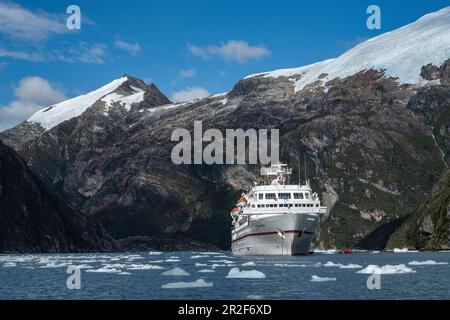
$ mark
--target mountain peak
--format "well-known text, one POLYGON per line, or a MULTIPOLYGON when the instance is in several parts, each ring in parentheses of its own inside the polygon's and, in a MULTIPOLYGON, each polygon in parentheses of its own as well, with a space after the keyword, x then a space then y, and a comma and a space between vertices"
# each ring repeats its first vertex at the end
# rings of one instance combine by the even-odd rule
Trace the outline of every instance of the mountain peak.
POLYGON ((370 39, 357 45, 337 58, 327 60, 298 68, 280 70, 252 75, 246 78, 258 76, 267 77, 293 77, 300 78, 295 80, 295 90, 299 91, 309 84, 319 80, 324 84, 336 78, 344 78, 365 70, 373 69, 383 71, 386 76, 397 78, 399 83, 403 84, 422 85, 428 82, 420 76, 422 67, 429 64, 440 66, 450 57, 450 6, 436 12, 425 15, 416 21, 400 28, 370 39))
POLYGON ((170 103, 170 100, 163 94, 159 90, 155 84, 147 85, 143 80, 124 74, 121 78, 114 80, 98 89, 88 93, 62 102, 45 108, 32 115, 27 121, 29 123, 36 123, 46 130, 48 130, 67 120, 80 116, 82 114, 97 101, 101 99, 105 103, 107 107, 111 107, 113 104, 118 103, 126 108, 127 111, 130 110, 132 104, 139 103, 144 103, 144 107, 152 107, 170 103))

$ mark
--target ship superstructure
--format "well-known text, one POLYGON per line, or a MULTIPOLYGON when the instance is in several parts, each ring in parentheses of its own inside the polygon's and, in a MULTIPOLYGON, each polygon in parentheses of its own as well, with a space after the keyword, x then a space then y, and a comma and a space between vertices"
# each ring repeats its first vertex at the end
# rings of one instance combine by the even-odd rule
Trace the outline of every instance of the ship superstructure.
POLYGON ((326 213, 326 207, 321 206, 318 195, 312 191, 308 180, 303 184, 286 184, 293 171, 285 164, 276 164, 269 167, 261 167, 261 175, 262 179, 260 183, 256 183, 248 193, 244 193, 231 212, 232 221, 232 252, 236 255, 295 255, 308 254, 313 236, 319 226, 321 214, 326 213))

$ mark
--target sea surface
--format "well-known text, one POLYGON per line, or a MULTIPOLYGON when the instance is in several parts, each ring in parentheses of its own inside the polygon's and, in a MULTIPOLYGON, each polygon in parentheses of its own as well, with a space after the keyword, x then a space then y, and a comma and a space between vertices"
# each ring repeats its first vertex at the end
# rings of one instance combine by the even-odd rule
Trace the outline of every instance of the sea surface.
POLYGON ((230 252, 139 252, 141 253, 86 254, 0 255, 0 299, 240 299, 424 299, 450 299, 450 252, 360 252, 349 254, 326 252, 315 253, 307 256, 283 257, 233 257, 230 252), (67 274, 69 265, 79 267, 79 278, 76 270, 67 274), (68 289, 67 281, 70 276, 69 287, 79 285, 81 289, 68 289), (369 280, 371 289, 366 285, 369 280))

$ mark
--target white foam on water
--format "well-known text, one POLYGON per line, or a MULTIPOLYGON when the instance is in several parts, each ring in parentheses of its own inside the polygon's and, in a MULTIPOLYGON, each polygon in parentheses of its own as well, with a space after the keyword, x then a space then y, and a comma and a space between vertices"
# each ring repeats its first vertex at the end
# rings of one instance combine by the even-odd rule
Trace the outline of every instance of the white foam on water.
POLYGON ((312 275, 311 280, 309 281, 314 282, 325 282, 334 281, 338 280, 336 278, 326 277, 320 277, 316 275, 312 275))
POLYGON ((148 255, 159 255, 163 252, 154 251, 150 251, 149 253, 148 251, 148 255))
POLYGON ((399 274, 410 273, 414 273, 416 272, 412 269, 403 264, 398 264, 400 265, 385 265, 381 267, 377 265, 370 265, 365 268, 361 270, 357 271, 357 273, 364 274, 399 274))
POLYGON ((244 267, 245 266, 256 266, 256 264, 254 262, 250 261, 250 262, 243 263, 240 265, 244 267))
POLYGON ((122 275, 130 275, 133 273, 122 271, 124 272, 120 272, 117 274, 122 275))
POLYGON ((211 282, 207 282, 203 279, 199 279, 193 282, 182 282, 168 283, 161 286, 162 289, 172 289, 191 288, 196 288, 213 287, 213 283, 211 282))
POLYGON ((433 260, 428 260, 424 261, 412 261, 407 264, 410 265, 417 266, 426 265, 448 265, 448 262, 437 262, 433 260))
POLYGON ((259 271, 255 270, 245 270, 241 271, 238 267, 235 267, 231 269, 226 277, 227 278, 249 278, 253 279, 262 278, 266 278, 266 275, 263 273, 259 271))
POLYGON ((168 270, 162 273, 162 275, 169 276, 189 276, 190 274, 181 268, 177 267, 174 268, 169 270, 168 270))

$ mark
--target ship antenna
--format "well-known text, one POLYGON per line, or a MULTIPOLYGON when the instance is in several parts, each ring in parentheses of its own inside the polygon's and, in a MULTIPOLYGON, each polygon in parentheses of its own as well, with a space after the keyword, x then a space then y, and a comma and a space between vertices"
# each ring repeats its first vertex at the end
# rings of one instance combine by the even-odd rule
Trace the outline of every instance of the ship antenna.
POLYGON ((306 154, 304 157, 304 166, 305 178, 305 182, 306 186, 308 184, 307 173, 306 158, 306 154))

